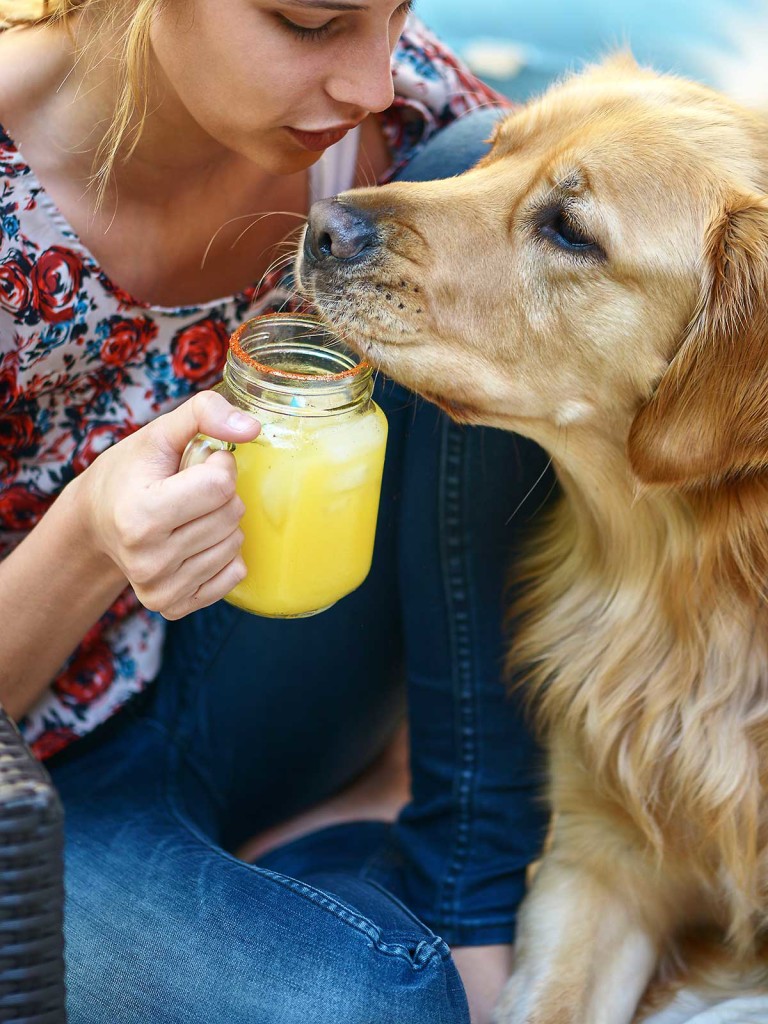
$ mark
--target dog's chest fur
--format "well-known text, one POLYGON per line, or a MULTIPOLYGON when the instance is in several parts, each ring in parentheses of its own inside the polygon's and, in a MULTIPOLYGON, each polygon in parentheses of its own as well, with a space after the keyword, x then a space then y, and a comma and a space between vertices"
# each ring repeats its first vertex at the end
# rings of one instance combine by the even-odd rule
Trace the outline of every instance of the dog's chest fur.
MULTIPOLYGON (((748 529, 717 531, 693 502, 661 497, 600 523, 578 495, 568 494, 544 532, 527 568, 532 584, 522 603, 526 624, 511 657, 533 668, 530 683, 537 717, 545 734, 556 725, 592 781, 594 790, 632 819, 650 853, 688 864, 704 888, 727 898, 727 926, 745 942, 762 916, 768 872, 768 811, 764 796, 768 782, 768 616, 765 599, 754 593, 755 572, 762 550, 746 551, 748 529)), ((569 788, 558 783, 553 790, 565 799, 569 788)))

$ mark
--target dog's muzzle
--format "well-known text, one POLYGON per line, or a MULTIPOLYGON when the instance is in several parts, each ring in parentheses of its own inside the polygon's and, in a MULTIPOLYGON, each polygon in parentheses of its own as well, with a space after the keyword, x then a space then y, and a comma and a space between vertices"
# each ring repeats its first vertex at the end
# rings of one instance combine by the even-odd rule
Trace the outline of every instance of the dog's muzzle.
POLYGON ((360 259, 370 254, 381 243, 372 218, 366 212, 334 199, 326 199, 315 203, 311 207, 304 239, 303 256, 309 266, 326 268, 360 259))

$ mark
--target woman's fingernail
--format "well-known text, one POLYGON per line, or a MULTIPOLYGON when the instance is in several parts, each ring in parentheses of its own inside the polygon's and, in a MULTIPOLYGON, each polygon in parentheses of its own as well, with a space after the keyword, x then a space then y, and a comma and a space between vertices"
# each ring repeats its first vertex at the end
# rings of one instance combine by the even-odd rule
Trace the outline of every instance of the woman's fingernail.
POLYGON ((227 421, 228 426, 238 430, 243 429, 249 429, 257 422, 257 418, 248 413, 236 411, 230 414, 227 421))

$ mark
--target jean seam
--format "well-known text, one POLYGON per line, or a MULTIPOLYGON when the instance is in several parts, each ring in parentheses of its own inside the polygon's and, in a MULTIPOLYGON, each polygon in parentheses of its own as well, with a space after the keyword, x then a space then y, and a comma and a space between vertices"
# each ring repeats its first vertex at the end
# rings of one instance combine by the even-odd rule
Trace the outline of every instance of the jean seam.
MULTIPOLYGON (((194 731, 199 720, 198 709, 200 697, 200 684, 204 674, 223 647, 236 625, 236 619, 228 619, 228 608, 222 603, 220 608, 211 608, 206 618, 206 634, 201 644, 199 635, 200 629, 196 629, 197 640, 196 649, 197 654, 194 660, 185 655, 182 667, 186 677, 185 694, 178 701, 169 732, 181 751, 192 751, 194 731)), ((221 810, 225 805, 226 801, 213 777, 204 766, 201 757, 189 758, 197 775, 221 810)), ((199 748, 194 751, 199 755, 199 748)), ((209 738, 205 737, 206 745, 209 738)))
MULTIPOLYGON (((423 928, 428 926, 400 899, 389 889, 379 881, 369 876, 365 867, 360 873, 360 877, 365 880, 367 884, 379 891, 394 903, 398 905, 401 909, 414 923, 423 928)), ((430 943, 438 950, 442 952, 446 957, 450 956, 450 951, 441 936, 434 934, 431 940, 421 940, 430 943)), ((433 933, 435 929, 429 928, 433 933)))
POLYGON ((166 754, 163 799, 169 814, 184 830, 217 855, 229 860, 246 870, 250 870, 322 908, 364 936, 376 951, 405 961, 415 970, 420 970, 432 962, 443 962, 448 948, 439 936, 420 940, 412 950, 403 944, 382 942, 380 930, 372 922, 322 891, 297 880, 243 861, 216 844, 187 818, 179 804, 179 794, 175 785, 174 772, 180 752, 171 741, 166 754))
MULTIPOLYGON (((386 943, 381 940, 380 929, 369 920, 328 894, 296 879, 262 868, 255 868, 264 876, 330 911, 335 916, 366 936, 376 950, 384 954, 407 960, 414 969, 419 969, 433 959, 442 960, 446 957, 442 955, 443 940, 438 936, 420 940, 412 950, 404 943, 386 943)), ((379 885, 375 887, 386 893, 379 885)))
POLYGON ((473 684, 473 661, 470 626, 471 608, 468 566, 461 532, 466 496, 462 485, 468 440, 466 432, 446 418, 444 425, 442 441, 440 487, 440 549, 447 613, 453 689, 456 700, 454 727, 459 756, 454 783, 455 806, 453 843, 439 901, 438 917, 451 929, 456 928, 460 896, 460 877, 469 857, 475 772, 477 758, 475 694, 473 684))

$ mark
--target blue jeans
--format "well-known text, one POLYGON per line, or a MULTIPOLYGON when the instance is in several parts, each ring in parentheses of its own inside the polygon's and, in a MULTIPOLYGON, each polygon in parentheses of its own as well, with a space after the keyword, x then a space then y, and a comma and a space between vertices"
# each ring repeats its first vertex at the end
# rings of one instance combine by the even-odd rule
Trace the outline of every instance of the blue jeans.
MULTIPOLYGON (((460 427, 390 382, 379 380, 376 396, 391 424, 373 570, 361 588, 319 617, 271 621, 244 614, 223 602, 169 626, 163 668, 155 685, 104 726, 49 763, 66 810, 66 941, 70 1024, 468 1024, 466 998, 447 945, 511 942, 526 866, 539 850, 544 824, 537 751, 501 679, 508 561, 553 487, 545 455, 529 442, 503 432, 460 427), (256 864, 244 864, 229 853, 245 838, 338 791, 381 752, 403 715, 409 704, 414 798, 394 826, 369 821, 324 829, 269 853, 256 864)), ((426 179, 459 172, 482 153, 493 115, 486 110, 459 121, 422 149, 402 177, 426 179)))

